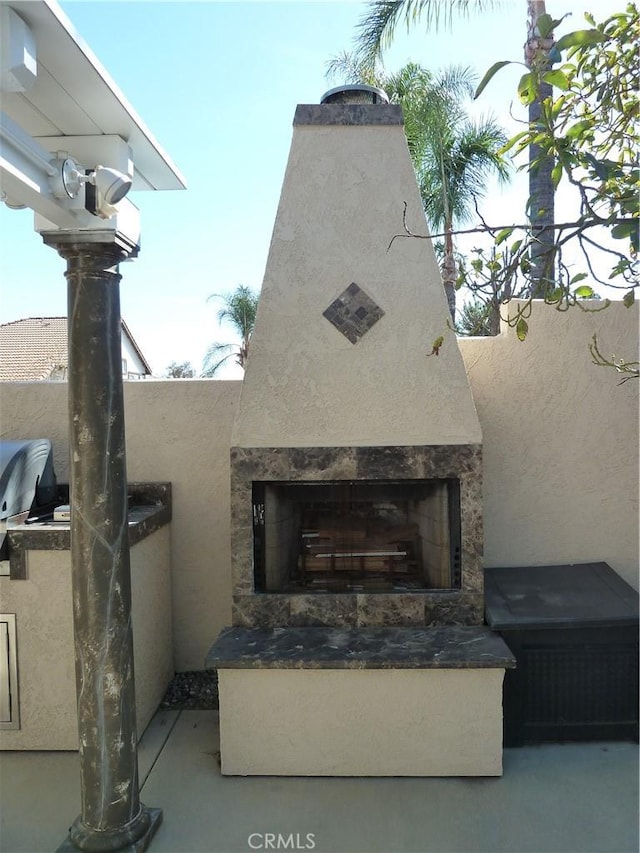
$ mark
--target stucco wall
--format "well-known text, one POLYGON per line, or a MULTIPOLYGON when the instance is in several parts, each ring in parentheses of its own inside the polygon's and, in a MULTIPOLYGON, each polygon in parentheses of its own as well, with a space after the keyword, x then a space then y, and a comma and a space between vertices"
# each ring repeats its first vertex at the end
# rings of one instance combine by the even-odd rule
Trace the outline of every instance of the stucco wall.
MULTIPOLYGON (((173 501, 173 518, 171 526, 171 548, 175 666, 177 671, 203 668, 205 655, 220 629, 231 622, 230 538, 230 498, 229 450, 231 428, 241 382, 182 380, 155 381, 125 383, 128 476, 130 481, 168 481, 172 483, 173 501)), ((55 468, 59 482, 68 482, 67 383, 39 382, 35 383, 3 383, 0 387, 1 438, 50 438, 53 444, 55 468)))
MULTIPOLYGON (((7 577, 0 578, 1 611, 16 614, 16 635, 20 720, 20 729, 0 731, 0 750, 29 749, 73 750, 77 748, 78 739, 71 583, 71 562, 69 550, 47 551, 32 550, 27 552, 27 580, 11 580, 7 577)), ((169 548, 170 528, 166 525, 135 545, 131 551, 132 609, 138 737, 142 734, 156 710, 173 675, 173 653, 171 639, 171 605, 169 548)))
POLYGON ((173 380, 162 382, 148 381, 125 383, 128 478, 132 481, 166 480, 172 483, 173 514, 171 532, 174 643, 176 670, 202 669, 207 651, 221 628, 231 622, 230 538, 230 474, 229 457, 230 435, 241 383, 224 381, 173 380))
POLYGON ((502 697, 503 669, 369 669, 361 670, 271 669, 220 670, 220 736, 222 771, 224 775, 349 776, 498 776, 502 774, 502 697), (402 701, 389 708, 390 696, 402 696, 402 701))
MULTIPOLYGON (((459 340, 482 427, 484 448, 485 565, 500 566, 605 560, 637 589, 638 585, 638 382, 632 381, 620 386, 614 373, 591 364, 587 346, 596 330, 603 352, 637 352, 638 311, 616 304, 602 313, 589 315, 575 310, 567 314, 537 305, 526 342, 519 342, 512 330, 497 338, 459 340)), ((166 480, 173 483, 173 515, 171 543, 175 663, 177 670, 200 669, 212 641, 231 618, 229 444, 241 383, 204 380, 149 381, 125 383, 128 473, 132 481, 166 480)), ((66 383, 3 383, 0 387, 1 435, 7 438, 51 438, 59 481, 68 477, 66 383)))
POLYGON ((595 332, 603 354, 626 354, 627 359, 638 359, 638 304, 629 309, 617 302, 602 312, 586 313, 577 309, 562 313, 547 305, 535 303, 526 340, 520 343, 513 329, 503 328, 503 334, 496 338, 459 339, 483 432, 484 482, 485 566, 569 563, 605 560, 634 587, 638 589, 638 381, 631 380, 621 385, 615 371, 592 365, 588 347, 595 332))

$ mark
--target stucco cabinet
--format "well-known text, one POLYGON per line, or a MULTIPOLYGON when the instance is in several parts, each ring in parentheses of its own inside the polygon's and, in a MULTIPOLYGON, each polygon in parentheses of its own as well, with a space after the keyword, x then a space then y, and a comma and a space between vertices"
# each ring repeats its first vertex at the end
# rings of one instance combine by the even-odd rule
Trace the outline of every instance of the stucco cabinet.
MULTIPOLYGON (((0 750, 75 750, 78 746, 72 600, 71 564, 68 525, 33 524, 10 529, 10 574, 0 577, 1 618, 6 624, 7 655, 16 665, 8 667, 3 688, 3 719, 0 725, 0 750)), ((138 492, 130 509, 129 522, 137 725, 139 738, 155 712, 174 673, 170 571, 170 534, 171 500, 170 484, 156 483, 145 494, 138 492)))

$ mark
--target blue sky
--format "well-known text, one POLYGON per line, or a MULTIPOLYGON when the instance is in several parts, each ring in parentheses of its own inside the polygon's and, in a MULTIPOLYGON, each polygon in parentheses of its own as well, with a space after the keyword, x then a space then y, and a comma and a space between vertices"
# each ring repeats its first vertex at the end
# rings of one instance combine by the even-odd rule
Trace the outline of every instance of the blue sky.
MULTIPOLYGON (((142 214, 142 249, 137 261, 121 265, 122 314, 158 376, 171 361, 190 361, 199 371, 208 343, 232 337, 216 320, 217 302, 207 302, 207 296, 232 291, 238 283, 260 288, 290 142, 292 118, 297 103, 317 103, 325 91, 340 82, 325 79, 326 61, 352 46, 356 26, 367 4, 342 0, 271 2, 265 0, 222 2, 140 2, 93 0, 86 2, 63 2, 61 7, 187 180, 187 191, 130 194, 142 214)), ((473 66, 480 77, 498 59, 521 59, 526 19, 525 0, 507 0, 496 10, 455 22, 453 30, 427 34, 418 24, 409 36, 402 30, 384 60, 390 71, 413 59, 435 71, 453 63, 473 66)), ((32 213, 0 207, 0 317, 3 322, 31 316, 61 316, 67 312, 63 261, 34 233, 32 213)), ((493 111, 511 133, 518 127, 509 114, 520 69, 503 70, 475 106, 477 112, 493 111)), ((490 221, 521 221, 526 194, 522 178, 505 191, 493 186, 482 211, 490 221)), ((547 9, 555 18, 573 12, 563 29, 582 27, 584 10, 593 10, 599 20, 623 5, 622 0, 547 0, 547 9)), ((238 377, 233 367, 220 378, 238 377)))

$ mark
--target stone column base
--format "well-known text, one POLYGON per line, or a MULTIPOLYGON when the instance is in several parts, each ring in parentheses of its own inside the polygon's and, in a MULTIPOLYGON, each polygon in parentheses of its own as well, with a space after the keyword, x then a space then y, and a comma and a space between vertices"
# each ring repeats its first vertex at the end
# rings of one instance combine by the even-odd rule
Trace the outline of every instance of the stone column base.
POLYGON ((87 846, 80 848, 73 843, 69 837, 58 847, 56 853, 78 853, 78 850, 95 851, 99 853, 106 853, 106 851, 113 851, 113 853, 144 853, 148 848, 154 835, 162 822, 163 814, 162 809, 143 806, 143 813, 148 816, 149 826, 143 835, 134 842, 126 843, 124 847, 114 847, 109 845, 112 839, 108 838, 100 839, 100 832, 93 833, 87 846))

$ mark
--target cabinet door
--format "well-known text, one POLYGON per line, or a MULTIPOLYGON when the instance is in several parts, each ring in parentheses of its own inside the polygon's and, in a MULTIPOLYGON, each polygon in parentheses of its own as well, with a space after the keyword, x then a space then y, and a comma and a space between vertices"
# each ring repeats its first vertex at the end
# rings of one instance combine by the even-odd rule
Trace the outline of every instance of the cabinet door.
POLYGON ((0 729, 18 729, 19 725, 16 638, 16 619, 15 614, 0 614, 0 729))

